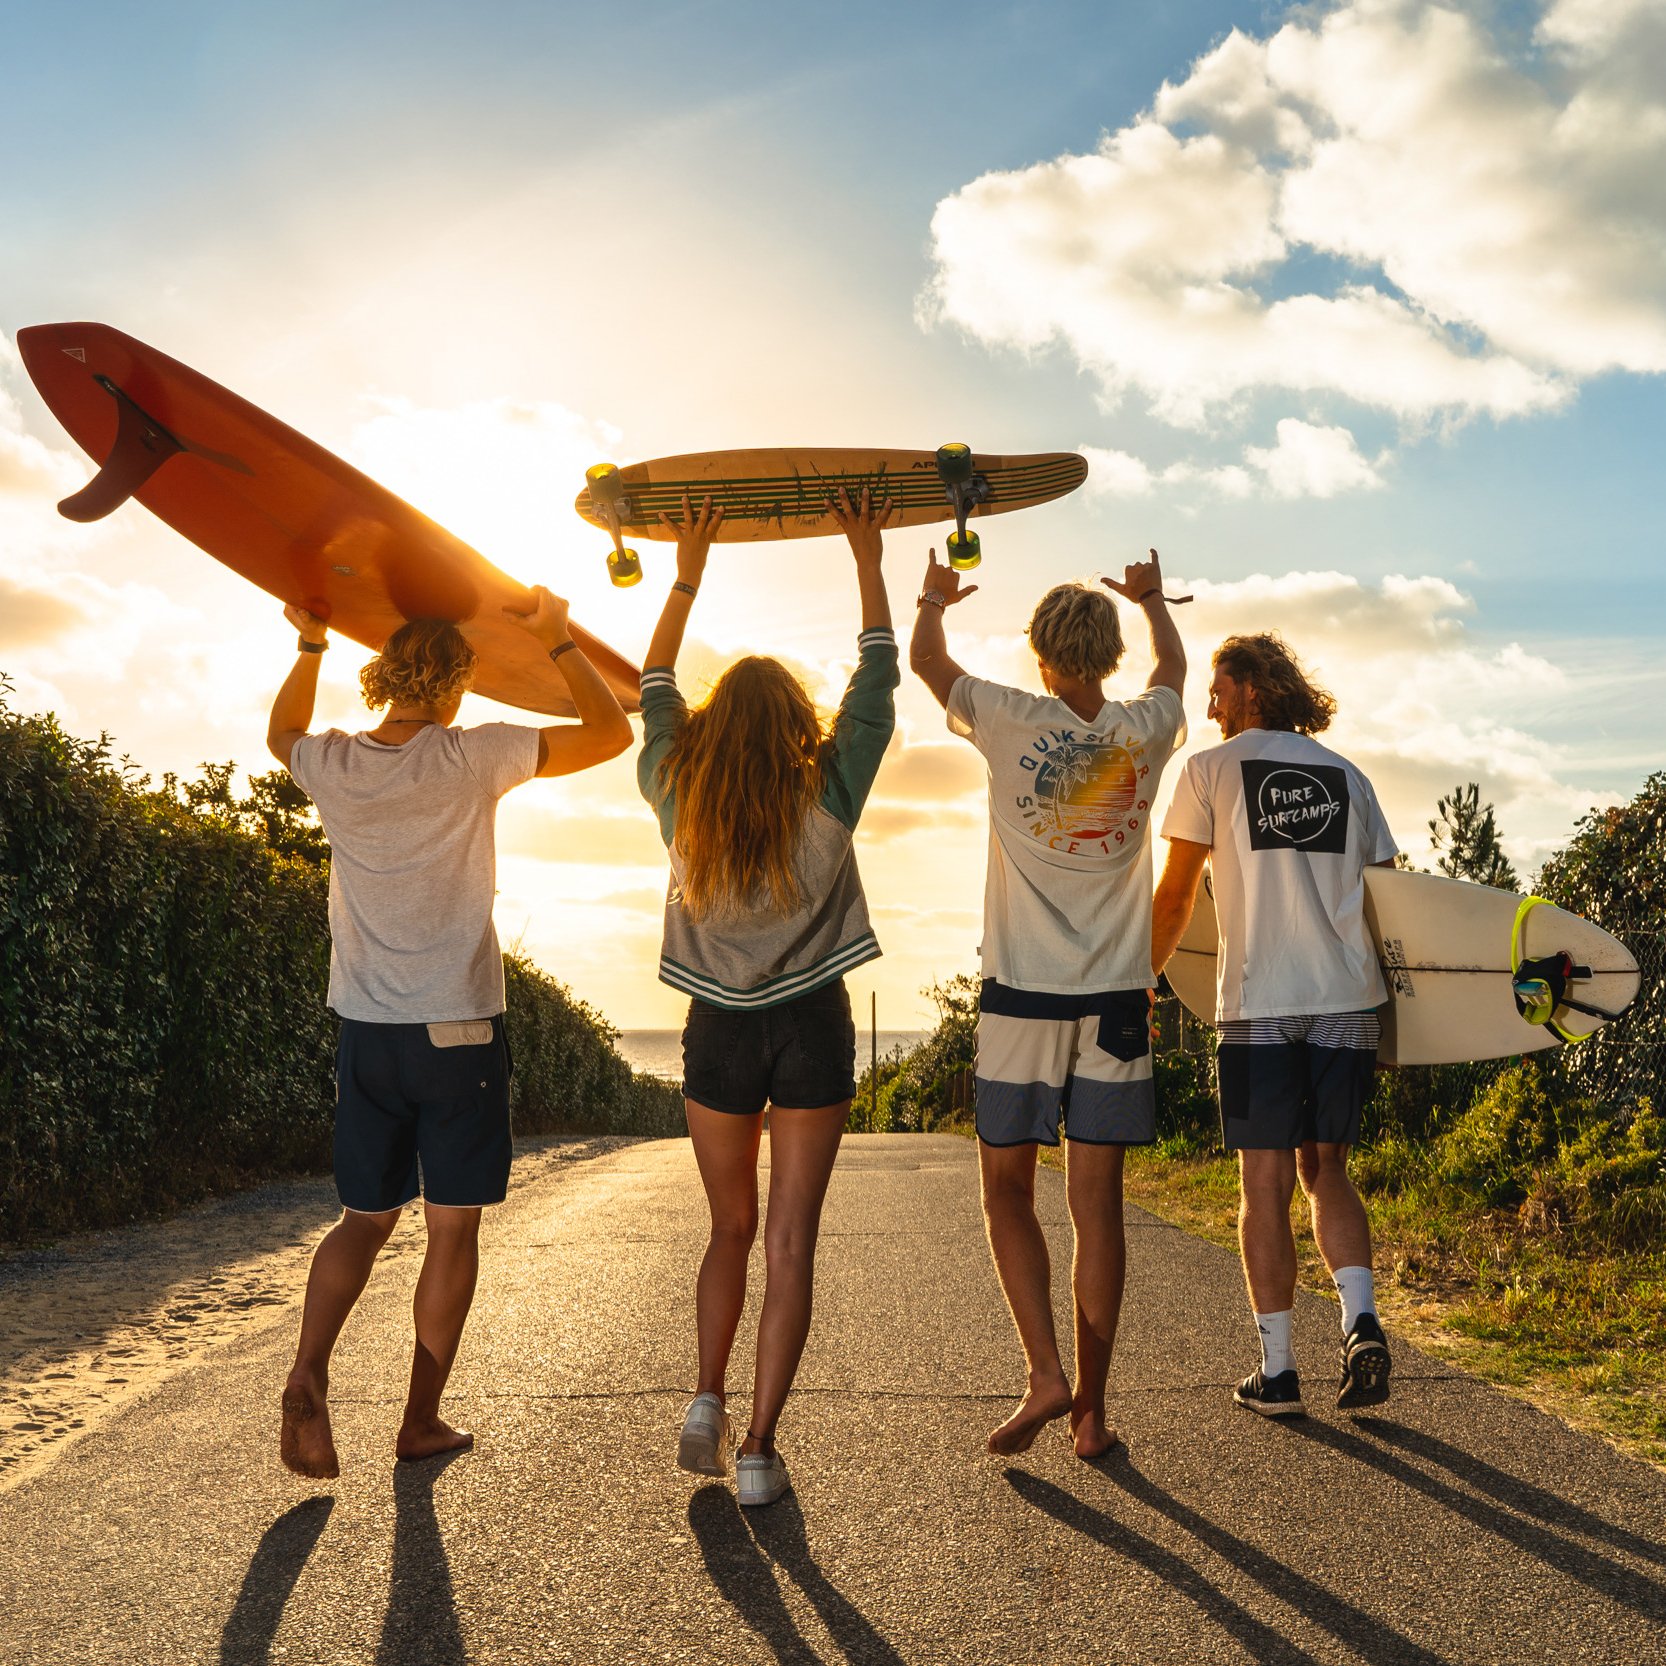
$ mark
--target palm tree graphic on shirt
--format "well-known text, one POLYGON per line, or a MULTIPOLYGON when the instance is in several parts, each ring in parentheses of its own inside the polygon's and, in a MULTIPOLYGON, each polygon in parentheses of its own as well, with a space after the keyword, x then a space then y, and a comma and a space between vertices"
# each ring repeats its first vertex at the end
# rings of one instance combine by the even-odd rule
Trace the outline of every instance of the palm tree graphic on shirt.
POLYGON ((1035 793, 1037 813, 1031 825, 1036 835, 1059 834, 1075 839, 1107 839, 1126 826, 1128 814, 1136 807, 1139 759, 1131 749, 1115 741, 1061 742, 1051 749, 1038 770, 1035 793))

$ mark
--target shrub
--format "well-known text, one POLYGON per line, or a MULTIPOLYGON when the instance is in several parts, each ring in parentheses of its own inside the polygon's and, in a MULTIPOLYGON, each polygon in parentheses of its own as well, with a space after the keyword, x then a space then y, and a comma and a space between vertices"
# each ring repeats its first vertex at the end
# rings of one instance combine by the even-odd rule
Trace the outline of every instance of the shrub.
POLYGON ((855 1132, 923 1132, 945 1127, 970 1117, 972 1100, 971 1078, 975 1060, 978 980, 964 973, 923 990, 938 1008, 939 1021, 929 1036, 908 1054, 895 1053, 881 1063, 877 1110, 873 1106, 872 1070, 862 1073, 847 1126, 855 1132))
MULTIPOLYGON (((248 799, 233 796, 231 765, 208 765, 200 782, 153 786, 111 755, 108 736, 91 743, 67 735, 55 719, 11 712, 0 681, 0 1242, 33 1239, 182 1205, 208 1192, 330 1166, 335 1022, 325 1005, 328 977, 327 852, 302 798, 282 771, 253 779, 248 799)), ((610 1045, 615 1034, 592 1010, 518 956, 510 956, 508 1024, 518 1069, 514 1092, 517 1130, 588 1129, 645 1133, 682 1133, 681 1100, 674 1086, 634 1076, 610 1045)))
POLYGON ((633 1072, 612 1046, 619 1033, 594 1009, 516 950, 505 956, 507 999, 506 1026, 515 1068, 512 1091, 513 1120, 517 1134, 557 1132, 611 1132, 676 1137, 686 1132, 681 1092, 675 1084, 633 1072))

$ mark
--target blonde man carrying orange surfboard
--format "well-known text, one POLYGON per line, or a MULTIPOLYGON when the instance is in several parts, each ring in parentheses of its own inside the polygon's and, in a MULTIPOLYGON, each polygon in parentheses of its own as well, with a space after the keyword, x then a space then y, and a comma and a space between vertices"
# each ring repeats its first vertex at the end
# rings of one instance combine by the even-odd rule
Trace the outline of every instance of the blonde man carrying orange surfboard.
POLYGON ((492 919, 495 878, 494 820, 498 798, 530 778, 570 773, 614 757, 631 743, 630 725, 615 697, 568 631, 567 603, 539 586, 527 615, 506 610, 549 654, 552 692, 564 676, 580 721, 542 728, 496 723, 458 730, 453 725, 476 664, 475 651, 455 624, 424 619, 401 626, 361 675, 367 705, 388 708, 377 726, 365 732, 309 734, 326 626, 302 608, 284 609, 300 634, 297 660, 272 706, 267 745, 316 805, 331 846, 329 1006, 340 1016, 334 1165, 344 1215, 319 1245, 311 1267, 296 1358, 282 1393, 281 1461, 299 1474, 327 1479, 340 1473, 326 1402, 332 1348, 403 1208, 422 1194, 428 1243, 414 1298, 415 1345, 407 1403, 394 1446, 399 1459, 414 1460, 469 1448, 474 1437, 443 1420, 438 1408, 475 1290, 481 1210, 505 1197, 511 1160, 504 970, 492 919))

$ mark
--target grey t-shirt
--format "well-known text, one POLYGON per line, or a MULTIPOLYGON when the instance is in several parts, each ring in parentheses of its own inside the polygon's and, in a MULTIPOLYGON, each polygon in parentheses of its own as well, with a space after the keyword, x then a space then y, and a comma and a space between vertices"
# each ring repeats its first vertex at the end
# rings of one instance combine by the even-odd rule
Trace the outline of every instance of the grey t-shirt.
POLYGON ((375 1022, 431 1022, 488 1017, 504 1011, 505 995, 501 953, 492 918, 496 886, 494 830, 497 799, 536 772, 540 732, 535 728, 496 723, 464 730, 429 725, 400 747, 334 729, 300 739, 291 751, 290 773, 315 804, 331 845, 329 1006, 344 1018, 375 1022))

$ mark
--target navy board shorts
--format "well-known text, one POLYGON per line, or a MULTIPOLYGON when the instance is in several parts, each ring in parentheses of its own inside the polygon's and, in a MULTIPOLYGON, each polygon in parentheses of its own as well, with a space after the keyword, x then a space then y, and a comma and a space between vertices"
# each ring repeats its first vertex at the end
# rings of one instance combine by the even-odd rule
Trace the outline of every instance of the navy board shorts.
POLYGON ((400 1208, 420 1195, 433 1205, 475 1208, 504 1200, 512 1159, 509 1094, 511 1061, 502 1015, 486 1019, 438 1024, 369 1022, 342 1018, 337 1055, 337 1100, 334 1143, 336 1180, 342 1205, 353 1212, 378 1213, 400 1208))
POLYGON ((1060 1136, 1082 1144, 1127 1145, 1151 1143, 1155 1138, 1155 1103, 1150 1040, 1150 1002, 1145 989, 1062 993, 1021 990, 986 977, 981 983, 975 1075, 975 1118, 979 1140, 990 1146, 1058 1145, 1060 1136))
POLYGON ((1376 1010, 1345 1013, 1228 1020, 1218 1023, 1217 1074, 1224 1146, 1230 1150, 1292 1150, 1309 1141, 1352 1146, 1358 1143, 1364 1106, 1371 1093, 1381 1029, 1376 1010))
POLYGON ((848 993, 842 978, 781 1004, 745 1010, 716 1006, 697 997, 691 1001, 683 1036, 685 1098, 712 1110, 737 1115, 756 1115, 768 1104, 779 1110, 820 1108, 852 1099, 855 1089, 855 1030, 848 993))

